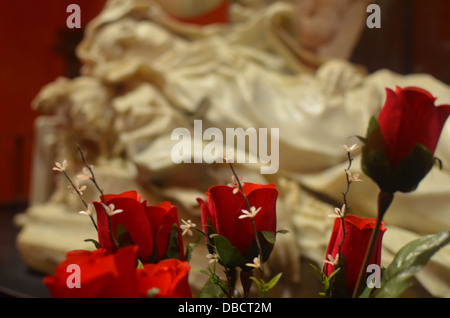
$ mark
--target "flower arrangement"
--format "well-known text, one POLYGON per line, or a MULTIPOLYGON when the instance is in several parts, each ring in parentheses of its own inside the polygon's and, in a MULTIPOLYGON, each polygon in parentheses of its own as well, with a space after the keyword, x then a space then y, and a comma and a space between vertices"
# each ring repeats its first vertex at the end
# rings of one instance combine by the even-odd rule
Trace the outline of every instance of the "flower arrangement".
MULTIPOLYGON (((70 188, 78 195, 86 209, 80 213, 89 216, 98 234, 98 239, 87 239, 96 245, 94 251, 72 251, 67 253, 66 258, 56 269, 55 274, 43 279, 53 297, 139 297, 190 298, 196 296, 206 298, 223 298, 252 297, 251 288, 256 287, 258 297, 267 297, 280 279, 282 272, 268 278, 263 268, 271 255, 277 236, 287 232, 277 229, 276 206, 278 192, 274 184, 264 185, 245 182, 237 175, 232 163, 227 156, 223 157, 232 171, 232 184, 211 186, 205 198, 197 198, 200 207, 202 224, 198 227, 190 220, 179 221, 177 207, 168 202, 150 205, 135 191, 131 190, 118 194, 104 194, 96 180, 93 167, 86 162, 83 152, 79 150, 84 167, 79 179, 91 181, 100 194, 100 201, 88 203, 82 197, 86 187, 72 181, 66 172, 68 161, 57 162, 53 169, 63 174, 70 184, 70 188), (193 250, 203 238, 206 244, 209 261, 208 268, 200 271, 210 277, 198 295, 193 295, 189 285, 190 260, 193 250), (184 246, 183 235, 192 235, 198 233, 197 241, 184 246), (224 268, 225 280, 218 273, 218 267, 224 268), (241 290, 236 287, 238 281, 242 284, 241 290)), ((390 265, 374 275, 368 275, 369 269, 380 268, 382 239, 386 229, 383 219, 397 192, 413 192, 435 163, 441 164, 434 154, 443 127, 450 113, 450 105, 434 106, 435 97, 423 89, 412 87, 393 90, 388 89, 385 104, 378 118, 372 118, 365 137, 359 137, 362 144, 362 169, 379 187, 377 218, 361 218, 351 213, 351 206, 347 198, 352 184, 361 180, 359 175, 351 173, 352 153, 359 145, 343 146, 348 158, 348 165, 345 171, 347 187, 343 193, 343 204, 328 216, 335 220, 322 268, 312 267, 323 287, 318 293, 324 297, 399 297, 409 286, 408 279, 421 270, 436 251, 450 242, 450 231, 433 234, 408 243, 397 254, 390 265)))

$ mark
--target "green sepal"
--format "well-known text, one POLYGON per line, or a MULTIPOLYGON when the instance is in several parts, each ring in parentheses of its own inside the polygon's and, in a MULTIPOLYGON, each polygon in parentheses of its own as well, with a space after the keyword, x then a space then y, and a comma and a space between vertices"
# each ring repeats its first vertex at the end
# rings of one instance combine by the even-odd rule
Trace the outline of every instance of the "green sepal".
POLYGON ((319 295, 329 298, 346 298, 351 297, 351 293, 347 290, 346 281, 346 261, 344 255, 341 253, 339 256, 339 263, 334 270, 329 276, 325 275, 324 271, 311 264, 310 265, 314 270, 318 279, 322 285, 322 292, 319 293, 319 295))
MULTIPOLYGON (((258 231, 257 233, 261 248, 262 255, 261 256, 261 262, 266 262, 269 258, 274 246, 276 239, 276 233, 269 231, 258 231)), ((244 256, 246 263, 253 263, 253 259, 259 255, 259 251, 256 239, 254 239, 251 244, 249 248, 244 256)))
MULTIPOLYGON (((169 234, 167 249, 166 253, 163 257, 163 259, 180 259, 181 257, 180 252, 180 248, 178 239, 179 235, 179 226, 175 223, 174 223, 169 234)), ((155 245, 155 249, 157 249, 156 247, 155 245)))
POLYGON ((331 274, 329 278, 330 284, 330 291, 329 298, 344 298, 351 297, 351 291, 347 290, 346 275, 346 258, 341 252, 339 255, 339 263, 335 271, 331 274))
POLYGON ((119 247, 120 248, 127 246, 134 245, 134 243, 129 233, 125 227, 121 224, 118 224, 116 232, 116 236, 119 247))
POLYGON ((269 231, 261 231, 260 233, 262 234, 267 243, 271 244, 273 246, 275 244, 276 238, 276 233, 269 231))
MULTIPOLYGON (((181 258, 178 239, 179 233, 179 228, 178 224, 174 223, 169 234, 166 252, 160 259, 179 259, 181 258)), ((159 245, 158 239, 159 235, 156 235, 157 238, 153 245, 153 250, 151 255, 146 261, 146 263, 157 263, 158 259, 157 253, 158 249, 158 243, 159 245)))
POLYGON ((103 248, 101 244, 96 240, 92 239, 85 239, 84 242, 89 242, 93 243, 96 249, 103 248))
POLYGON ((213 243, 215 247, 215 251, 219 258, 220 263, 227 267, 232 268, 244 266, 246 262, 246 260, 239 252, 230 242, 227 238, 221 235, 216 234, 212 236, 213 243))

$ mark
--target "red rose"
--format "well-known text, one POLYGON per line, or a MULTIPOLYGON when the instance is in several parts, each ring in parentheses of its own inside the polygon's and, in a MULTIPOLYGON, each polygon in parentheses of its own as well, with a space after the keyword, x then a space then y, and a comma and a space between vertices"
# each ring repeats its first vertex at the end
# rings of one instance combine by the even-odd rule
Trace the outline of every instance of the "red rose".
POLYGON ((377 120, 373 118, 369 126, 363 149, 362 164, 363 171, 376 182, 384 192, 393 193, 397 191, 407 192, 413 191, 429 171, 434 161, 434 154, 441 132, 450 113, 450 105, 434 106, 435 98, 428 92, 420 88, 410 87, 403 89, 397 87, 395 92, 386 88, 386 100, 377 120))
POLYGON ((141 297, 146 297, 149 290, 154 288, 157 289, 157 293, 155 297, 174 298, 191 298, 192 294, 189 286, 188 277, 190 267, 188 263, 175 259, 166 259, 154 264, 145 264, 143 269, 138 269, 137 274, 138 280, 139 292, 141 297))
MULTIPOLYGON (((146 201, 140 202, 141 196, 135 191, 130 191, 117 195, 105 195, 106 206, 113 204, 115 210, 123 210, 123 212, 111 215, 111 225, 115 236, 117 239, 119 223, 129 234, 128 242, 119 242, 127 244, 135 244, 139 246, 139 256, 143 262, 156 262, 164 258, 177 258, 184 259, 183 243, 180 231, 178 229, 179 225, 177 211, 177 207, 172 206, 170 202, 164 202, 155 206, 147 206, 146 201), (170 238, 174 236, 173 231, 178 231, 175 235, 175 242, 171 242, 170 238), (177 248, 170 248, 175 243, 177 248)), ((110 252, 115 252, 116 248, 115 244, 111 237, 109 230, 108 218, 104 206, 99 202, 94 202, 97 215, 97 222, 99 243, 110 252)), ((118 240, 127 240, 126 235, 125 238, 118 238, 118 240)))
MULTIPOLYGON (((349 294, 351 294, 356 285, 370 239, 371 235, 377 221, 372 218, 360 218, 352 215, 348 215, 344 217, 345 226, 345 237, 341 247, 341 253, 345 259, 345 278, 346 288, 349 294)), ((342 225, 342 219, 336 219, 334 225, 330 240, 327 249, 326 256, 330 255, 335 260, 339 250, 339 245, 342 241, 344 233, 342 225)), ((381 257, 382 238, 386 229, 382 222, 370 263, 380 265, 381 257)), ((324 268, 324 273, 328 276, 335 270, 334 266, 329 263, 325 263, 324 268)))
POLYGON ((44 282, 53 297, 60 298, 118 298, 139 297, 138 293, 136 273, 137 257, 137 246, 129 246, 121 249, 116 254, 108 254, 105 249, 98 249, 94 251, 76 250, 67 253, 64 261, 57 266, 54 276, 48 276, 44 278, 44 282), (78 286, 72 284, 80 283, 78 286), (71 267, 76 264, 78 267, 71 267))
MULTIPOLYGON (((207 194, 207 200, 206 204, 201 198, 197 199, 200 204, 203 228, 206 233, 211 234, 211 228, 207 226, 209 222, 216 230, 218 234, 226 237, 229 241, 239 252, 242 256, 246 256, 246 254, 255 237, 252 225, 250 218, 238 218, 243 215, 242 210, 248 210, 248 206, 244 197, 241 191, 236 192, 234 188, 224 185, 218 185, 210 188, 207 194)), ((245 193, 248 198, 251 207, 261 208, 254 218, 257 231, 267 231, 276 233, 276 201, 278 193, 274 185, 262 185, 249 183, 245 183, 243 187, 245 193)), ((248 255, 247 259, 252 259, 258 255, 248 255)))
POLYGON ((390 165, 394 167, 410 154, 416 145, 419 144, 425 146, 433 155, 436 148, 443 127, 450 113, 450 105, 445 105, 436 107, 434 103, 436 99, 428 92, 420 88, 410 87, 403 89, 396 87, 396 92, 386 88, 387 99, 384 106, 379 115, 378 120, 379 125, 384 137, 386 151, 389 159, 390 165))

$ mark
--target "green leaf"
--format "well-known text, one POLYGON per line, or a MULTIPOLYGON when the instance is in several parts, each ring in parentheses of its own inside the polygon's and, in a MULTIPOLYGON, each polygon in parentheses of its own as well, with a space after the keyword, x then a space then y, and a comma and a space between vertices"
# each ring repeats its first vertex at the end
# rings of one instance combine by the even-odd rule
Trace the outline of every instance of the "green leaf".
POLYGON ((375 293, 375 297, 380 298, 392 298, 399 297, 410 285, 408 279, 420 271, 437 251, 446 245, 450 243, 450 231, 445 231, 439 233, 426 236, 413 241, 407 244, 399 250, 391 263, 384 272, 381 282, 381 288, 375 293))
POLYGON ((266 285, 267 290, 269 290, 273 288, 278 282, 280 279, 282 275, 282 273, 280 273, 278 274, 269 281, 266 285))
POLYGON ((200 298, 227 298, 227 294, 226 292, 227 288, 227 284, 225 281, 218 279, 220 280, 212 279, 213 278, 209 279, 201 290, 198 296, 200 298))
POLYGON ((282 275, 282 273, 280 273, 275 276, 267 283, 265 283, 263 279, 259 279, 259 280, 255 277, 253 276, 249 277, 256 285, 258 289, 258 293, 260 298, 265 298, 268 292, 277 284, 280 279, 282 275))
MULTIPOLYGON (((375 287, 373 287, 371 288, 367 286, 360 295, 359 298, 368 298, 372 297, 374 293, 379 289, 375 287)), ((381 269, 381 277, 383 277, 385 269, 383 266, 381 269)))
POLYGON ((199 234, 195 242, 188 244, 186 248, 185 256, 185 260, 189 262, 192 255, 193 251, 195 248, 199 243, 203 235, 199 234))
POLYGON ((97 249, 102 248, 102 245, 97 241, 93 239, 86 239, 83 241, 88 242, 92 242, 97 249))
POLYGON ((322 286, 322 290, 319 295, 330 298, 333 297, 339 298, 342 297, 347 297, 342 290, 345 289, 345 275, 342 275, 344 271, 343 267, 339 267, 332 272, 329 276, 326 276, 324 272, 320 269, 312 264, 309 264, 313 269, 322 286))
POLYGON ((157 288, 156 287, 149 289, 147 292, 147 298, 153 298, 161 291, 157 288))
POLYGON ((233 247, 226 237, 219 235, 214 235, 213 238, 217 253, 221 262, 227 266, 232 268, 242 266, 246 263, 245 259, 234 246, 233 247))
POLYGON ((313 264, 309 264, 313 269, 316 274, 317 277, 320 281, 321 282, 323 281, 323 277, 324 275, 321 269, 320 269, 314 265, 313 264))

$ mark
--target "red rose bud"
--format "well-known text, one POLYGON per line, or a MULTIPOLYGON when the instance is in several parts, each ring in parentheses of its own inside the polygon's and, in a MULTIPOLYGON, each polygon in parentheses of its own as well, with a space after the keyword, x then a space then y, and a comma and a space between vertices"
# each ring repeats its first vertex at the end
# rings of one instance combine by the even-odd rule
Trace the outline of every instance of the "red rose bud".
MULTIPOLYGON (((175 258, 184 259, 183 243, 179 227, 177 211, 177 207, 171 205, 170 202, 164 202, 155 206, 147 206, 146 201, 141 202, 141 196, 135 191, 131 191, 116 195, 105 195, 106 207, 113 205, 115 211, 123 211, 114 215, 110 216, 113 233, 119 244, 119 247, 134 244, 139 247, 139 257, 145 263, 150 262, 154 263, 164 258, 175 258)), ((114 241, 109 232, 108 216, 104 206, 99 202, 94 202, 97 215, 97 222, 99 243, 110 252, 115 252, 117 248, 114 241)))
POLYGON ((192 298, 192 294, 189 285, 188 277, 190 269, 189 263, 174 259, 166 259, 154 264, 145 264, 143 269, 138 269, 137 272, 139 291, 141 297, 147 297, 149 292, 154 293, 154 297, 161 298, 192 298))
POLYGON ((116 254, 110 254, 104 249, 98 249, 94 251, 76 250, 67 253, 64 261, 57 266, 54 276, 48 276, 44 278, 44 282, 53 297, 58 298, 131 298, 139 296, 136 273, 137 255, 137 246, 129 246, 119 250, 116 254))
MULTIPOLYGON (((259 254, 255 244, 255 235, 250 217, 242 217, 246 215, 242 210, 249 210, 244 196, 241 191, 236 191, 236 188, 224 185, 210 187, 208 194, 206 203, 200 198, 196 198, 200 204, 202 221, 204 231, 208 234, 217 234, 226 238, 229 242, 239 253, 244 259, 241 258, 242 262, 252 262, 255 257, 259 254)), ((261 208, 254 217, 257 232, 270 232, 274 238, 276 231, 276 203, 278 192, 274 185, 262 185, 249 183, 245 183, 243 188, 251 207, 255 207, 255 210, 261 208)), ((264 244, 266 253, 263 252, 263 261, 267 258, 271 251, 273 244, 264 244)))
POLYGON ((403 89, 397 87, 395 92, 386 88, 386 100, 377 120, 373 117, 369 125, 362 152, 362 170, 377 183, 382 191, 392 193, 397 191, 408 192, 415 190, 419 183, 429 172, 435 161, 434 154, 441 132, 450 113, 450 105, 434 106, 435 98, 428 92, 420 88, 410 87, 403 89))
MULTIPOLYGON (((341 218, 336 219, 334 225, 326 253, 327 257, 329 255, 335 260, 339 251, 339 245, 342 244, 341 249, 341 255, 344 259, 339 260, 346 266, 343 270, 345 274, 345 288, 350 296, 357 282, 358 278, 365 256, 372 232, 377 221, 372 218, 360 218, 352 215, 348 215, 344 217, 345 237, 343 242, 344 231, 341 218)), ((381 257, 382 238, 386 229, 382 222, 370 263, 380 265, 381 257)), ((328 277, 337 268, 333 265, 326 261, 323 271, 328 277)))

